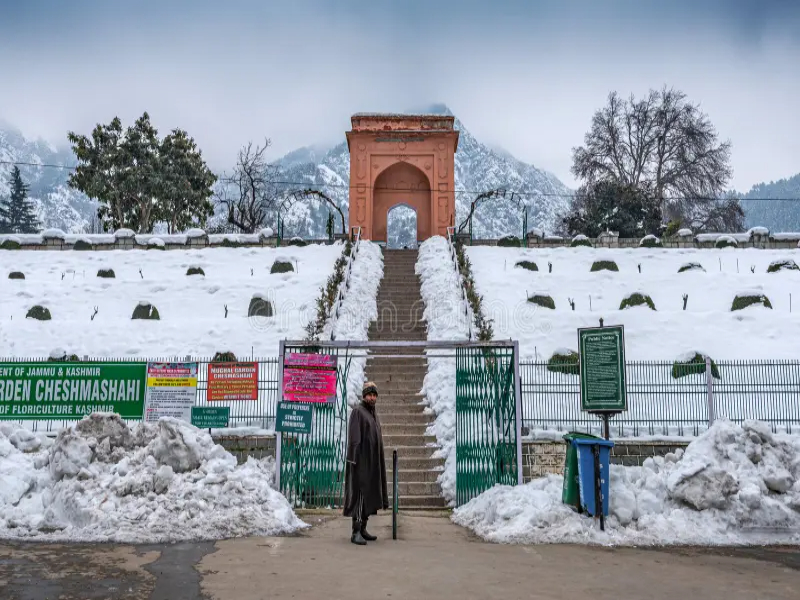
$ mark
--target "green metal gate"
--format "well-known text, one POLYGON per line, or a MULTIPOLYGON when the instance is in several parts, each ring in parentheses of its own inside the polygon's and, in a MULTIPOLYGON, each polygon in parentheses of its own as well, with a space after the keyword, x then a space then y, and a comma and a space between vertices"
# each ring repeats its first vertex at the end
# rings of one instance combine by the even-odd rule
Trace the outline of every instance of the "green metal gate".
POLYGON ((333 508, 342 506, 344 497, 344 482, 347 434, 347 381, 352 357, 347 349, 300 344, 291 345, 281 342, 280 361, 280 384, 279 397, 282 397, 284 355, 291 352, 313 352, 337 356, 337 396, 334 403, 313 406, 311 432, 307 434, 289 433, 278 433, 276 459, 279 477, 277 483, 281 492, 294 507, 313 508, 333 508))
POLYGON ((459 507, 496 484, 516 485, 521 482, 521 447, 519 437, 520 416, 519 407, 518 345, 515 341, 493 345, 473 345, 456 348, 456 502, 459 507))

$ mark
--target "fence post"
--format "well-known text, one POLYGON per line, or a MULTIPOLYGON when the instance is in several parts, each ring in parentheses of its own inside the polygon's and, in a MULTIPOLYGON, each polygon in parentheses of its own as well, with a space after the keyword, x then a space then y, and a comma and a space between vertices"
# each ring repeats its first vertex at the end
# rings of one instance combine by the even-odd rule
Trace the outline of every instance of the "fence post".
POLYGON ((522 461, 522 404, 519 359, 519 341, 515 340, 513 344, 514 393, 515 397, 516 445, 517 471, 517 485, 522 485, 524 482, 524 471, 522 461))
POLYGON ((275 488, 280 494, 281 486, 281 458, 282 432, 277 430, 277 413, 278 405, 282 400, 283 396, 284 376, 284 363, 285 341, 281 340, 279 343, 278 370, 278 384, 276 408, 276 438, 275 461, 275 488))
POLYGON ((709 429, 711 427, 716 419, 714 402, 713 381, 711 357, 705 355, 706 377, 707 396, 708 418, 709 429))

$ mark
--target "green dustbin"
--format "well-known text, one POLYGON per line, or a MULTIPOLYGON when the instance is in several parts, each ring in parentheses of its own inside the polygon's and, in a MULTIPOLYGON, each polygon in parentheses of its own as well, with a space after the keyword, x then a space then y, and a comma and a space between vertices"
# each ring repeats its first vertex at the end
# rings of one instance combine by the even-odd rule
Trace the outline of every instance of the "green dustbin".
POLYGON ((578 432, 570 432, 563 436, 566 443, 564 474, 562 494, 562 502, 580 511, 579 481, 578 472, 578 464, 577 449, 572 443, 572 439, 601 439, 596 436, 578 432))

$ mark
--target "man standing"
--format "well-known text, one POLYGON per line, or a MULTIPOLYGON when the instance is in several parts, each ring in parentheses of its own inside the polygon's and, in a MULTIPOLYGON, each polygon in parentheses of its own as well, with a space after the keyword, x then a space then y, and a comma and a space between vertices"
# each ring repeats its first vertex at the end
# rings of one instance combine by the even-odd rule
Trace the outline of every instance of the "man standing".
POLYGON ((379 509, 387 509, 389 505, 383 441, 380 424, 375 410, 378 394, 377 386, 372 382, 366 382, 362 390, 362 402, 353 408, 349 422, 345 490, 344 516, 352 516, 352 531, 351 542, 358 545, 366 545, 367 541, 373 541, 377 538, 367 532, 366 527, 369 516, 376 514, 379 509))

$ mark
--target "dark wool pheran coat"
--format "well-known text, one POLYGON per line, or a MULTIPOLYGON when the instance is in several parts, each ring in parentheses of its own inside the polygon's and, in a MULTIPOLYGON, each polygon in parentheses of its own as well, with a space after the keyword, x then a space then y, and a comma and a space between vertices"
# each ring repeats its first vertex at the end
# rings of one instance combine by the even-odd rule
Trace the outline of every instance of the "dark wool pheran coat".
POLYGON ((368 516, 376 514, 378 510, 389 507, 384 451, 381 429, 374 407, 362 402, 352 409, 349 422, 345 488, 344 515, 352 517, 360 491, 364 498, 363 515, 368 516))

